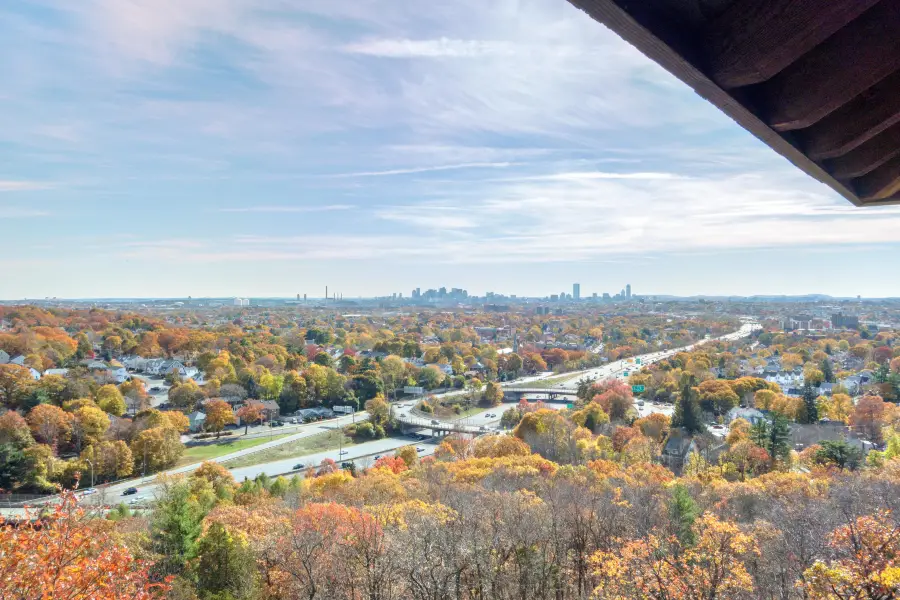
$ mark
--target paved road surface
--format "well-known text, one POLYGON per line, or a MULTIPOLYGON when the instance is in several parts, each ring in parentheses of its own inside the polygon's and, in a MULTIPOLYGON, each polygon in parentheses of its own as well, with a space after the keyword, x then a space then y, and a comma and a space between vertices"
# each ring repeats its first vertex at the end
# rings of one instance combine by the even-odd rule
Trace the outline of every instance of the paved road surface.
MULTIPOLYGON (((330 458, 338 462, 354 460, 364 468, 374 461, 374 455, 388 453, 404 445, 413 444, 423 449, 422 456, 432 454, 437 444, 433 441, 417 441, 409 437, 394 437, 348 447, 340 457, 337 450, 304 456, 299 455, 291 458, 253 466, 231 469, 236 479, 253 478, 262 473, 273 476, 290 472, 297 463, 318 464, 325 458, 330 458)), ((316 423, 292 428, 296 433, 281 439, 219 457, 215 461, 221 463, 318 433, 325 429, 348 425, 354 418, 347 416, 332 421, 316 423)), ((109 486, 102 493, 89 498, 95 502, 114 503, 122 499, 121 492, 131 486, 139 488, 136 498, 147 498, 152 495, 156 487, 152 482, 155 476, 109 486)), ((564 389, 574 389, 581 377, 588 376, 600 379, 612 377, 625 377, 623 372, 635 369, 638 365, 624 361, 618 361, 604 366, 572 374, 573 378, 558 385, 564 389)), ((505 403, 460 420, 467 425, 484 426, 490 430, 497 429, 503 412, 518 403, 505 403)), ((705 340, 691 346, 646 354, 640 357, 642 365, 651 364, 682 351, 689 350, 709 340, 705 340)), ((656 412, 672 415, 673 407, 669 405, 657 405, 648 402, 637 407, 641 417, 656 412)), ((736 339, 747 336, 760 326, 756 324, 746 324, 739 330, 717 339, 736 339)), ((402 414, 411 411, 416 402, 411 400, 394 404, 394 411, 402 414)), ((549 372, 517 380, 520 384, 543 379, 555 375, 549 372)), ((170 470, 165 474, 177 474, 190 472, 198 467, 199 463, 170 470)), ((356 420, 366 419, 368 415, 363 412, 355 414, 356 420)), ((563 404, 550 404, 551 408, 564 408, 563 404)))

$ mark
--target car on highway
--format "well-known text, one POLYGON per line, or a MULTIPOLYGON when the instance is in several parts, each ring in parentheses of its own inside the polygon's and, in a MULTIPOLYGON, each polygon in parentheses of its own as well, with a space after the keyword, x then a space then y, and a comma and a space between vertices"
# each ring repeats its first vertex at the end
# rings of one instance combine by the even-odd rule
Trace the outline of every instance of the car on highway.
POLYGON ((125 496, 137 494, 138 491, 136 487, 130 487, 125 489, 122 493, 123 496, 125 496))
POLYGON ((301 470, 305 468, 305 464, 303 463, 298 463, 293 466, 293 470, 301 470))
POLYGON ((152 392, 158 392, 162 391, 162 388, 159 386, 152 386, 149 391, 152 392))
POLYGON ((421 447, 417 447, 416 450, 416 451, 420 453, 425 451, 425 448, 421 447))
POLYGON ((95 488, 86 488, 82 493, 83 496, 86 496, 95 494, 99 491, 95 488))
POLYGON ((440 425, 440 421, 435 419, 432 419, 431 422, 432 425, 440 425))
POLYGON ((374 457, 374 461, 375 459, 376 461, 380 459, 381 457, 381 455, 375 455, 374 457))
POLYGON ((340 457, 341 456, 345 455, 349 453, 347 450, 340 450, 339 453, 340 457))

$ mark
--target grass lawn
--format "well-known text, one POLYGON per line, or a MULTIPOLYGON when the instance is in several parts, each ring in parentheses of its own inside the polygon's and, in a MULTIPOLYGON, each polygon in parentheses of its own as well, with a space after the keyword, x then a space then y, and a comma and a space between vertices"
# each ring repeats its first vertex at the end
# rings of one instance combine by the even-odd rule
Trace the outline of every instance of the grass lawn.
POLYGON ((342 444, 345 448, 356 444, 352 439, 339 430, 330 430, 299 439, 271 448, 250 454, 224 463, 229 468, 233 468, 249 466, 295 457, 338 449, 342 444))
MULTIPOLYGON (((453 402, 446 401, 447 405, 440 404, 435 408, 434 417, 444 420, 451 420, 460 419, 484 412, 489 409, 486 407, 480 407, 476 405, 468 409, 463 408, 463 409, 459 414, 452 409, 453 402)), ((464 402, 460 400, 459 404, 464 407, 464 402)))
POLYGON ((224 441, 221 443, 187 448, 183 456, 178 462, 176 466, 181 466, 216 458, 237 451, 254 447, 267 442, 284 437, 289 434, 276 435, 276 436, 251 439, 237 439, 224 441))
POLYGON ((508 386, 502 386, 506 389, 527 388, 539 388, 543 389, 553 387, 565 382, 584 376, 578 373, 569 373, 540 380, 534 381, 529 383, 515 384, 508 386))

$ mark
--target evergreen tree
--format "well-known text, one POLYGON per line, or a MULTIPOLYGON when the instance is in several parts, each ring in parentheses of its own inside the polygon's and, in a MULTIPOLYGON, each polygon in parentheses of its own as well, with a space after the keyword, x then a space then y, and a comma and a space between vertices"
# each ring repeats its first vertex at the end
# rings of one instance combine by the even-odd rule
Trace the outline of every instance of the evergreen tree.
POLYGON ((766 448, 772 458, 773 462, 778 459, 785 459, 789 456, 790 450, 789 438, 790 436, 790 430, 787 418, 777 413, 768 429, 768 442, 766 448))
POLYGON ((827 358, 822 360, 821 369, 824 377, 824 381, 830 383, 834 383, 835 380, 833 368, 831 361, 827 358))
POLYGON ((676 404, 675 410, 672 422, 672 427, 681 427, 690 435, 704 432, 706 429, 700 418, 700 410, 696 394, 694 390, 695 378, 692 376, 685 376, 682 381, 682 386, 680 396, 676 404))
POLYGON ((818 422, 818 408, 816 403, 817 395, 816 390, 808 380, 804 385, 801 396, 804 404, 804 408, 799 420, 803 423, 814 423, 818 422))
POLYGON ((695 534, 693 528, 694 522, 701 512, 685 486, 679 484, 672 488, 668 504, 670 519, 676 536, 684 546, 689 546, 695 544, 695 534))
POLYGON ((201 598, 238 600, 254 598, 256 585, 255 560, 247 541, 240 535, 232 535, 220 522, 213 522, 206 533, 197 544, 197 560, 195 564, 195 574, 201 598))
POLYGON ((207 510, 193 497, 188 482, 178 482, 167 489, 163 497, 157 504, 153 515, 152 540, 152 549, 162 557, 156 564, 155 568, 160 576, 182 573, 187 562, 195 556, 196 542, 202 531, 202 522, 207 510))

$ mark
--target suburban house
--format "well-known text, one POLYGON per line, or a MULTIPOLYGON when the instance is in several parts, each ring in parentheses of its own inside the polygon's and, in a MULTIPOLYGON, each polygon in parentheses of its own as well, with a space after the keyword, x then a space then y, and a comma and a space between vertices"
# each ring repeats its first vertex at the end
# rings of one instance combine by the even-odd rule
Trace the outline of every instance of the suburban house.
POLYGON ((735 407, 728 411, 725 416, 725 421, 730 424, 732 422, 736 419, 744 419, 752 425, 755 425, 762 421, 766 421, 769 419, 763 411, 753 408, 745 408, 735 407))
POLYGON ((294 416, 300 417, 303 421, 307 421, 321 419, 329 419, 334 417, 334 413, 331 409, 323 407, 313 407, 315 408, 300 409, 293 413, 294 416))
POLYGON ((23 355, 19 355, 9 360, 9 364, 17 365, 20 366, 24 366, 25 358, 23 355))
POLYGON ((660 459, 664 465, 677 474, 681 473, 682 469, 687 462, 689 455, 697 451, 697 447, 693 438, 687 435, 683 431, 677 430, 673 430, 670 434, 663 448, 660 459))
POLYGON ((277 402, 269 400, 249 400, 245 403, 249 406, 259 406, 262 408, 263 420, 268 421, 278 418, 280 414, 280 408, 277 402))
POLYGON ((68 374, 69 370, 68 368, 55 368, 51 369, 48 369, 44 372, 44 376, 51 375, 55 375, 64 377, 68 374))
POLYGON ((2 350, 0 350, 0 364, 5 364, 9 363, 10 359, 9 354, 2 350))
POLYGON ((29 366, 28 370, 31 376, 34 380, 39 380, 41 377, 41 373, 35 369, 30 367, 29 366))
POLYGON ((197 432, 202 431, 206 418, 206 414, 202 412, 198 411, 194 411, 188 415, 189 423, 189 428, 191 432, 197 432))

